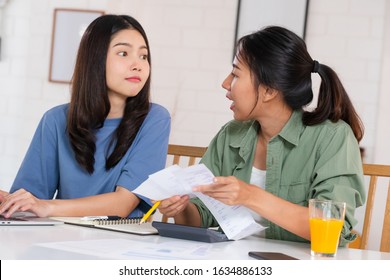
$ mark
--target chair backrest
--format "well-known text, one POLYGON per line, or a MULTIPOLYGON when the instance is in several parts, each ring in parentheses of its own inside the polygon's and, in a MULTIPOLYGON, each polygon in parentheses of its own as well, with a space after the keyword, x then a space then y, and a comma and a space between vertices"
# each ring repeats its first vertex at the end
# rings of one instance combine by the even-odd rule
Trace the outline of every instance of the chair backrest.
MULTIPOLYGON (((181 145, 169 144, 168 149, 168 155, 174 156, 173 157, 172 165, 173 164, 180 164, 182 159, 185 163, 185 165, 190 166, 195 164, 197 159, 199 159, 203 156, 207 149, 207 147, 189 146, 181 145)), ((168 220, 168 216, 167 218, 164 214, 161 219, 162 222, 167 222, 168 220)))
MULTIPOLYGON (((372 212, 374 204, 376 190, 378 177, 385 177, 390 178, 390 166, 388 165, 367 164, 363 164, 363 171, 364 175, 370 177, 369 183, 369 187, 367 197, 366 207, 360 245, 358 248, 361 249, 366 249, 369 237, 371 222, 372 212)), ((388 184, 385 186, 387 189, 387 194, 383 224, 380 247, 380 251, 385 252, 390 252, 390 190, 390 179, 388 184)))
POLYGON ((188 146, 180 145, 169 144, 168 149, 168 155, 172 155, 173 156, 173 160, 172 164, 179 164, 181 159, 184 158, 188 158, 187 164, 185 165, 189 166, 194 165, 197 159, 201 158, 203 156, 207 149, 207 147, 188 146))

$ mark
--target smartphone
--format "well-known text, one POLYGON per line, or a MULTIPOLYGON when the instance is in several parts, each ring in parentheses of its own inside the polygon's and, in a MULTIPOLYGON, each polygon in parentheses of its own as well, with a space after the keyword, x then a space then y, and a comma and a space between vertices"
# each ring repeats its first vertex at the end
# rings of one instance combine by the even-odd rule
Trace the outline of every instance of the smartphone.
POLYGON ((263 252, 255 251, 251 251, 247 254, 250 256, 257 259, 266 260, 298 260, 298 259, 288 255, 282 253, 276 252, 263 252))

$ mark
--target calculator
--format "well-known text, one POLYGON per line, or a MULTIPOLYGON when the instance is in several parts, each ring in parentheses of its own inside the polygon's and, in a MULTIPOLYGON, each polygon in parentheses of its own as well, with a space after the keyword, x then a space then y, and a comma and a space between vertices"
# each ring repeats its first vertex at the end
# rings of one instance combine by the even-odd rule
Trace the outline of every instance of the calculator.
POLYGON ((219 242, 230 241, 224 233, 220 231, 208 228, 201 227, 197 227, 182 225, 177 225, 179 224, 161 222, 153 221, 152 226, 156 228, 160 236, 197 241, 211 243, 219 242))

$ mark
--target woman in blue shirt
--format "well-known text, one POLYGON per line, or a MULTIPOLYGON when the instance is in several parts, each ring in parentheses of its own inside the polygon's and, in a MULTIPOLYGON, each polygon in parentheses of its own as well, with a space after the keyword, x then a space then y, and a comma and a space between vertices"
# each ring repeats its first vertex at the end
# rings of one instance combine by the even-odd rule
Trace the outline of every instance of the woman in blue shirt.
POLYGON ((58 106, 46 112, 41 120, 22 164, 9 193, 0 191, 0 213, 7 217, 18 211, 30 211, 41 217, 54 216, 113 215, 124 217, 140 216, 150 208, 150 200, 135 195, 131 192, 146 179, 148 175, 165 167, 170 125, 170 116, 167 110, 161 106, 150 102, 150 51, 147 37, 140 23, 132 17, 123 15, 103 15, 92 22, 86 30, 81 40, 72 81, 70 103, 58 106))

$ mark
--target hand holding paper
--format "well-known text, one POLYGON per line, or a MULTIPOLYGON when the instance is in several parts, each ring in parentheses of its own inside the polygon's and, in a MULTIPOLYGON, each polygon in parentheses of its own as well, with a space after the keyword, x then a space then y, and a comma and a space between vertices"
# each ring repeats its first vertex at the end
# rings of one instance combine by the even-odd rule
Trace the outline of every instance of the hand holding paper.
POLYGON ((204 185, 213 183, 214 176, 209 169, 202 164, 194 165, 186 168, 182 168, 177 165, 171 166, 154 174, 150 175, 148 179, 132 192, 149 198, 155 200, 162 200, 175 195, 182 195, 186 194, 193 196, 192 188, 199 185, 204 185))
POLYGON ((240 205, 234 206, 230 206, 201 193, 191 191, 193 188, 200 185, 207 185, 213 183, 214 176, 208 168, 203 164, 199 164, 184 168, 174 165, 149 176, 150 178, 132 192, 156 200, 162 200, 177 195, 184 195, 197 196, 207 207, 210 210, 229 239, 237 240, 258 232, 264 228, 255 222, 248 209, 240 205))

